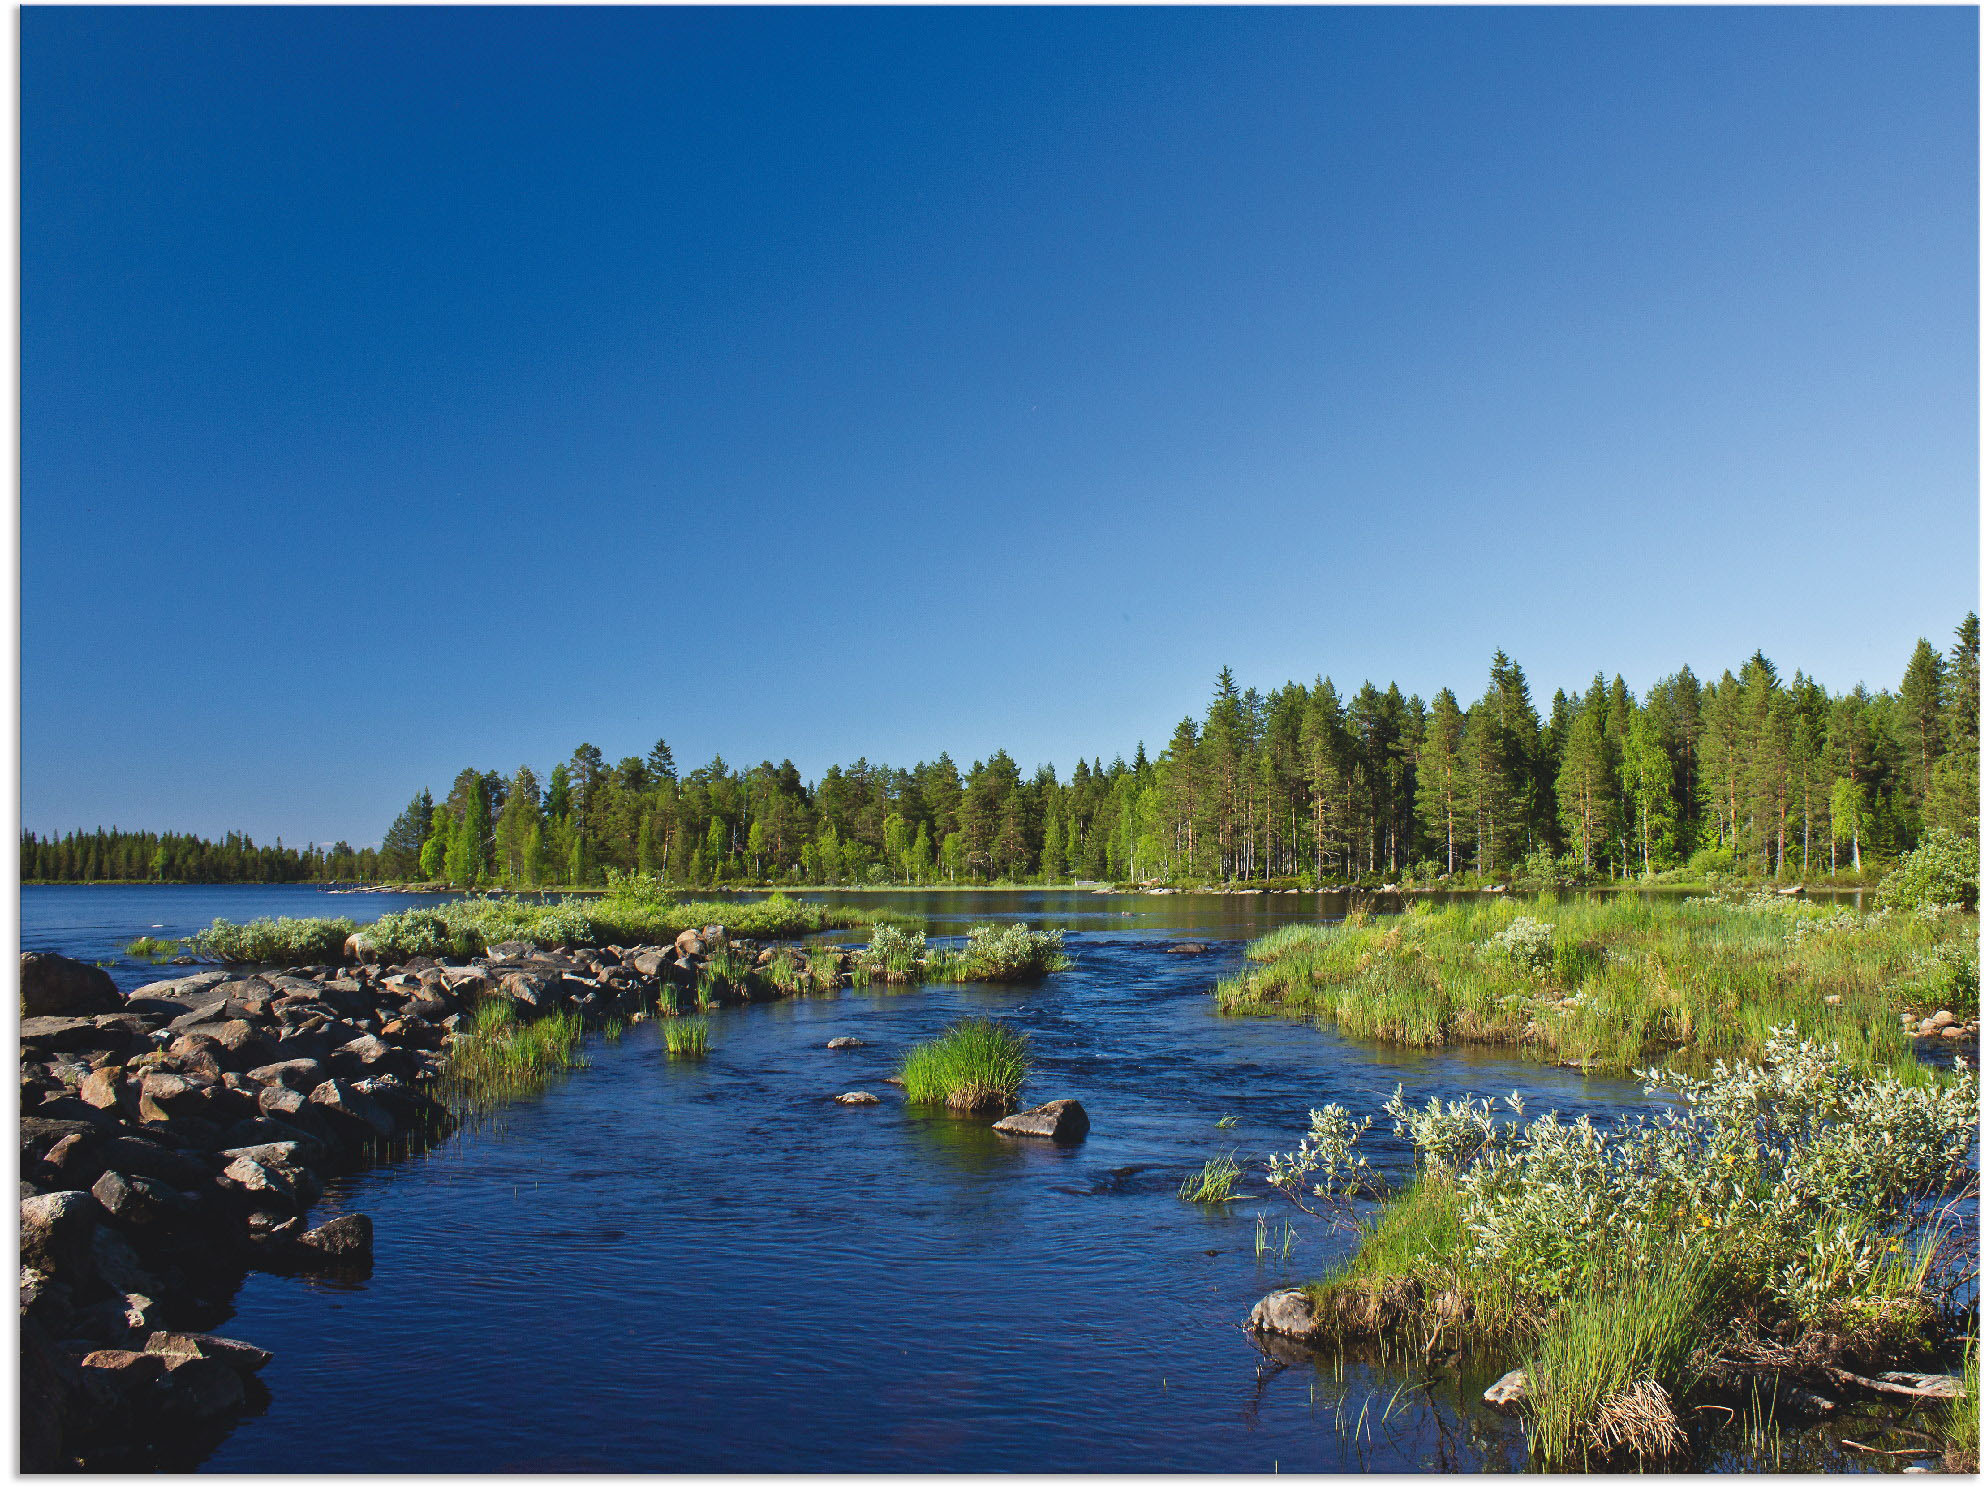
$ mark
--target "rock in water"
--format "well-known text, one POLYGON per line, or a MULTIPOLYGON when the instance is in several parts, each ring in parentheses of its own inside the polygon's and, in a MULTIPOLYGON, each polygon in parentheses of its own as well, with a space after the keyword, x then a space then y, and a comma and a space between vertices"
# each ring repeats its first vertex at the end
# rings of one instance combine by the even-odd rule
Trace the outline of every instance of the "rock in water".
POLYGON ((101 968, 50 952, 25 952, 21 954, 20 999, 22 1017, 79 1016, 123 1011, 124 1002, 109 974, 101 968))
POLYGON ((359 1212, 337 1217, 299 1236, 294 1245, 309 1258, 340 1264, 355 1264, 369 1261, 372 1255, 373 1227, 369 1217, 359 1212))
POLYGON ((839 1036, 829 1040, 825 1046, 829 1049, 840 1049, 861 1047, 865 1046, 865 1041, 853 1036, 839 1036))
POLYGON ((1483 1401, 1492 1408, 1505 1414, 1513 1413, 1526 1397, 1528 1390, 1528 1374, 1526 1369, 1518 1368, 1508 1372, 1484 1390, 1483 1401))
POLYGON ((840 1094, 834 1098, 836 1103, 849 1106, 880 1105, 879 1097, 865 1091, 856 1090, 840 1094))
POLYGON ((1271 1334, 1304 1341, 1314 1340, 1320 1332, 1311 1298, 1305 1291, 1290 1288, 1271 1292, 1257 1303, 1250 1314, 1247 1326, 1250 1331, 1271 1334))
POLYGON ((1166 954, 1179 955, 1197 955, 1205 953, 1207 948, 1204 944, 1195 942, 1182 942, 1167 948, 1166 954))
POLYGON ((1060 1099, 1006 1117, 993 1124, 993 1130, 1009 1135, 1038 1138, 1059 1142, 1075 1142, 1085 1137, 1090 1129, 1090 1119, 1079 1100, 1060 1099))

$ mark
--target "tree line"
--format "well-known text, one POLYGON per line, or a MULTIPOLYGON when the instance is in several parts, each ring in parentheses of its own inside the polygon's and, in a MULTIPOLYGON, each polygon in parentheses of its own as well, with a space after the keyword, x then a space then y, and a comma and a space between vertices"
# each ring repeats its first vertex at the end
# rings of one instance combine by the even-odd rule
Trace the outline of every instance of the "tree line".
POLYGON ((245 834, 229 833, 216 842, 191 834, 122 831, 115 828, 45 836, 23 831, 21 842, 22 881, 65 882, 146 881, 180 883, 258 883, 374 881, 380 877, 378 851, 370 847, 355 849, 343 841, 327 848, 312 844, 300 849, 282 845, 259 846, 245 834))
POLYGON ((1920 640, 1895 691, 1832 693, 1799 671, 1787 680, 1762 653, 1706 682, 1686 667, 1635 695, 1617 674, 1536 707, 1520 665, 1497 650, 1482 694, 1466 708, 1450 688, 1427 701, 1367 682, 1346 698, 1327 677, 1262 694, 1221 671, 1205 716, 1183 718, 1157 758, 1079 760, 1065 780, 1048 764, 1027 775, 1004 750, 961 770, 948 754, 906 769, 858 760, 806 784, 790 761, 735 769, 720 758, 683 774, 665 741, 612 765, 589 743, 547 773, 463 770, 440 802, 423 789, 392 824, 378 855, 384 877, 517 886, 597 884, 611 869, 683 884, 1046 881, 1347 881, 1505 877, 1530 870, 1595 879, 1726 872, 1773 878, 1862 870, 1911 846, 1934 827, 1978 837, 1978 618, 1968 615, 1947 654, 1920 640))
POLYGON ((612 764, 589 742, 547 772, 463 769, 440 801, 424 788, 393 821, 379 849, 257 847, 248 837, 110 832, 22 838, 23 880, 220 882, 407 881, 518 887, 598 885, 614 870, 686 885, 1120 881, 1359 882, 1506 879, 1513 875, 1612 879, 1726 871, 1774 879, 1863 870, 1910 847, 1932 828, 1978 838, 1978 618, 1968 615, 1946 654, 1919 640, 1895 690, 1831 692, 1799 671, 1787 680, 1762 653, 1706 682, 1686 667, 1635 694, 1617 674, 1536 706, 1520 665, 1496 651, 1481 695, 1465 708, 1451 688, 1427 701, 1367 682, 1346 696, 1325 676, 1262 694, 1221 671, 1204 716, 1181 719, 1159 756, 1080 760, 1064 780, 1050 764, 1026 774, 1004 750, 962 769, 946 754, 906 769, 858 760, 806 783, 789 760, 736 769, 720 758, 683 773, 666 742, 612 764))

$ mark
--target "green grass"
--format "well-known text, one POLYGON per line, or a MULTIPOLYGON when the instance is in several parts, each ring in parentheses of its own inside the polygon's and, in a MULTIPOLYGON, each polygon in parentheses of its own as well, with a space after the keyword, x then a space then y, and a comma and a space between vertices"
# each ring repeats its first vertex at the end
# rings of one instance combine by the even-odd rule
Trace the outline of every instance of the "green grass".
POLYGON ((1674 1406, 1693 1384, 1698 1351, 1716 1335, 1721 1308, 1719 1267, 1711 1249, 1682 1240, 1596 1273, 1566 1298, 1540 1336, 1530 1360, 1531 1452, 1538 1465, 1550 1468, 1586 1468, 1625 1458, 1649 1463, 1676 1454, 1686 1443, 1674 1406))
POLYGON ((1978 1361, 1974 1338, 1967 1350, 1961 1377, 1963 1392, 1946 1406, 1943 1426, 1945 1437, 1945 1469, 1957 1473, 1977 1473, 1979 1464, 1979 1441, 1980 1407, 1978 1361))
POLYGON ((210 927, 191 936, 187 943, 194 956, 230 963, 277 963, 291 965, 333 963, 342 960, 345 941, 358 927, 349 918, 278 918, 259 918, 242 925, 217 918, 210 927))
POLYGON ((664 1025, 664 1035, 667 1051, 670 1056, 700 1058, 708 1054, 710 1046, 710 1025, 707 1018, 698 1018, 673 1020, 664 1025))
POLYGON ((463 1038, 450 1046, 448 1067, 441 1083, 441 1096, 458 1114, 488 1109, 500 1103, 540 1092, 556 1076, 585 1062, 578 1050, 584 1022, 578 1013, 555 1013, 527 1022, 519 1019, 515 1003, 491 998, 478 1006, 463 1038))
POLYGON ((913 1046, 904 1057, 898 1071, 907 1099, 914 1104, 944 1104, 963 1111, 1009 1110, 1017 1103, 1018 1092, 1030 1071, 1031 1059, 1026 1036, 989 1019, 964 1019, 950 1026, 938 1039, 913 1046))
POLYGON ((1611 1069, 1634 1068, 1684 1050, 1697 1062, 1760 1052, 1770 1027, 1792 1022, 1841 1047, 1856 1068, 1913 1065, 1913 1042, 1899 1029, 1899 1011, 1976 1013, 1975 915, 1859 914, 1792 901, 1670 901, 1612 895, 1513 903, 1502 899, 1416 905, 1399 916, 1352 916, 1341 924, 1286 926, 1247 948, 1252 967, 1213 989, 1222 1012, 1316 1019, 1356 1037, 1422 1047, 1469 1043, 1518 1046, 1547 1058, 1611 1069), (1550 949, 1540 962, 1509 954, 1495 939, 1522 915, 1549 927, 1550 949))
POLYGON ((1188 1175, 1177 1190, 1179 1198, 1188 1202, 1205 1204, 1226 1202, 1233 1197, 1235 1187, 1244 1171, 1235 1153, 1209 1158, 1198 1173, 1188 1175))
POLYGON ((125 953, 133 958, 155 961, 163 961, 186 952, 189 944, 184 940, 139 936, 125 947, 125 953))

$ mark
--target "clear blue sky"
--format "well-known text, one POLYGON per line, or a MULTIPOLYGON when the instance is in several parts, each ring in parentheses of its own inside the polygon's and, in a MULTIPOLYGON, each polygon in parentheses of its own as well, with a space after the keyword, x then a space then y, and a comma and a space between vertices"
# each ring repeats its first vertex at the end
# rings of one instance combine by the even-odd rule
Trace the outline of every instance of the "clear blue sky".
POLYGON ((791 757, 810 778, 831 762, 1013 753, 1023 767, 1160 746, 1224 663, 1261 688, 1317 675, 1477 697, 1498 644, 1524 664, 1540 702, 1605 668, 1638 688, 1686 663, 1712 675, 1756 648, 1833 686, 1894 685, 1918 634, 1941 644, 1978 595, 1978 17, 1975 9, 285 10, 27 7, 22 13, 22 825, 143 827, 374 842, 410 794, 463 768, 547 767, 587 740, 615 759, 667 736, 682 764, 791 757))

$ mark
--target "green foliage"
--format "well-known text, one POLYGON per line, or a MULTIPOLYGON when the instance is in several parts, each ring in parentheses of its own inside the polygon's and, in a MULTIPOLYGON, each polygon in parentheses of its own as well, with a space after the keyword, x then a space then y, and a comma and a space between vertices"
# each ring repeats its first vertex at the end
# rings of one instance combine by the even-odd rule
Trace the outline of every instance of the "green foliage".
POLYGON ((1876 901, 1885 908, 1916 909, 1947 905, 1969 910, 1977 908, 1979 889, 1978 844, 1950 832, 1933 830, 1919 848, 1903 855, 1894 869, 1881 880, 1876 901))
POLYGON ((914 1104, 946 1104, 955 1109, 971 1111, 1010 1109, 1016 1104, 1018 1092, 1030 1071, 1031 1059, 1026 1036, 990 1019, 964 1019, 948 1027, 938 1039, 913 1046, 904 1057, 898 1071, 907 1099, 914 1104))
POLYGON ((870 943, 859 955, 859 961, 871 980, 886 983, 905 983, 916 979, 927 953, 926 937, 923 931, 906 931, 890 925, 878 925, 871 936, 870 943))
POLYGON ((349 918, 277 918, 261 918, 239 925, 218 917, 209 928, 196 933, 187 943, 195 956, 230 963, 276 963, 290 965, 333 963, 342 959, 345 939, 358 928, 349 918))
POLYGON ((1178 1196, 1184 1201, 1203 1204, 1228 1202, 1234 1195, 1234 1189, 1244 1171, 1235 1154, 1231 1153, 1209 1159, 1198 1172, 1187 1176, 1178 1188, 1178 1196))
POLYGON ((1058 929, 1032 930, 1021 922, 1004 926, 980 925, 970 928, 965 947, 957 950, 939 950, 928 957, 927 974, 932 981, 1025 983, 1037 981, 1049 974, 1066 968, 1070 963, 1062 948, 1062 932, 1058 929))
POLYGON ((1944 1465, 1949 1472, 1976 1474, 1979 1464, 1979 1438, 1980 1416, 1979 1373, 1976 1342, 1973 1338, 1966 1350, 1961 1378, 1962 1392, 1946 1406, 1943 1423, 1946 1446, 1944 1465))

